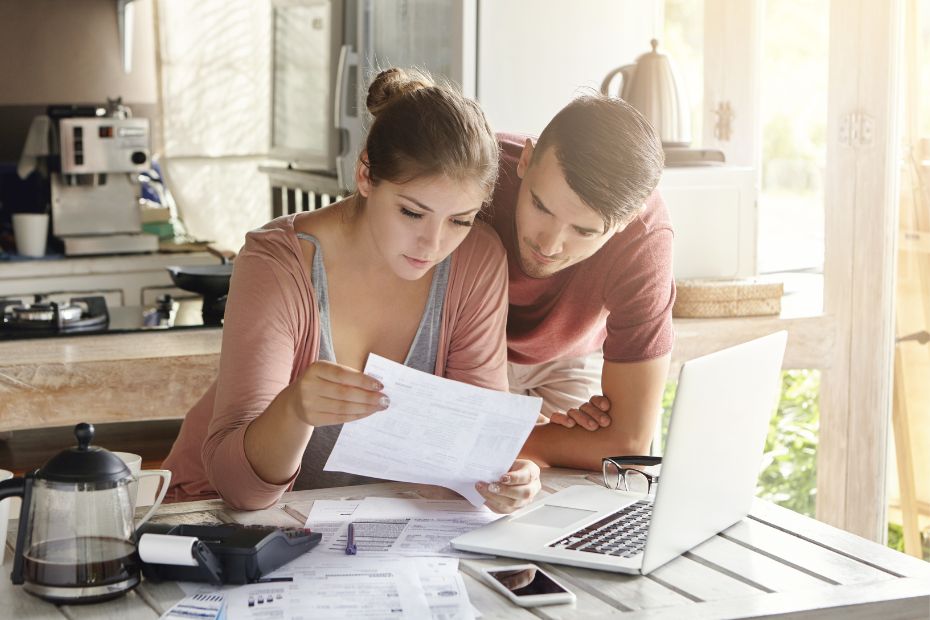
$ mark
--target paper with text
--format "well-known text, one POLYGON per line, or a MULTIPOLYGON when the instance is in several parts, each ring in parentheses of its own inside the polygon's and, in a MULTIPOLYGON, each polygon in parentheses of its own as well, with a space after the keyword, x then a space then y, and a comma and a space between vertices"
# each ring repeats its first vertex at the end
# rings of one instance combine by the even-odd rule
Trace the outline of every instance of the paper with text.
POLYGON ((371 354, 364 372, 381 380, 391 401, 389 409, 344 425, 324 469, 405 482, 432 484, 452 489, 477 506, 485 502, 474 486, 478 481, 492 482, 508 471, 535 424, 542 405, 541 399, 482 388, 425 373, 371 354))
POLYGON ((414 556, 443 556, 479 559, 482 555, 453 550, 450 540, 502 517, 483 507, 475 507, 463 500, 443 500, 380 498, 371 497, 364 500, 316 500, 304 525, 324 536, 312 553, 293 560, 295 567, 312 563, 329 554, 344 555, 347 538, 348 522, 354 522, 354 539, 359 555, 414 556))
POLYGON ((226 599, 227 620, 321 620, 332 619, 431 618, 441 620, 472 620, 474 614, 463 579, 458 571, 458 561, 447 558, 364 558, 355 556, 326 557, 310 565, 296 567, 292 563, 275 572, 273 581, 242 586, 221 593, 226 599))

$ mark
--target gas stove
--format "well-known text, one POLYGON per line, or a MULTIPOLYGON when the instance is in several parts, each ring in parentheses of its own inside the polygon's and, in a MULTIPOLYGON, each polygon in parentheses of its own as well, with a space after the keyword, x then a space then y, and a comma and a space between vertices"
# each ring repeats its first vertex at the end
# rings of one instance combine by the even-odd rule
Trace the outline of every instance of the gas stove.
POLYGON ((15 298, 0 299, 0 341, 100 334, 215 327, 220 325, 204 325, 202 313, 202 298, 175 299, 165 294, 152 307, 134 306, 108 306, 103 296, 76 297, 65 301, 50 301, 42 296, 37 296, 31 300, 15 298))

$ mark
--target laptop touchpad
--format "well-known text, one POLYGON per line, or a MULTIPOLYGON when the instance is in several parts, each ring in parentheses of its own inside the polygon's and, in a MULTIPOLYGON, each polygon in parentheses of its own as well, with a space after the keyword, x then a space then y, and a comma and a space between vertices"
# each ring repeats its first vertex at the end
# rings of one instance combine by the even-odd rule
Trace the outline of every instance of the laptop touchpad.
POLYGON ((565 527, 590 516, 596 513, 596 511, 549 505, 544 505, 534 510, 513 520, 513 521, 523 524, 538 525, 552 527, 565 527))

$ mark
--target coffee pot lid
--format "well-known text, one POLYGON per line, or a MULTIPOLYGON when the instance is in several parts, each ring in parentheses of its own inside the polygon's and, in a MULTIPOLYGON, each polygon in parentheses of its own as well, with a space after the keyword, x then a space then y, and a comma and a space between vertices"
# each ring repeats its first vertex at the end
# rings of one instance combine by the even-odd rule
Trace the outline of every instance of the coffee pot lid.
POLYGON ((122 460, 111 452, 98 446, 90 446, 95 430, 93 424, 81 423, 75 426, 74 432, 78 445, 62 451, 48 461, 44 467, 37 472, 36 478, 57 482, 73 483, 78 482, 87 482, 110 483, 132 478, 132 473, 122 460))

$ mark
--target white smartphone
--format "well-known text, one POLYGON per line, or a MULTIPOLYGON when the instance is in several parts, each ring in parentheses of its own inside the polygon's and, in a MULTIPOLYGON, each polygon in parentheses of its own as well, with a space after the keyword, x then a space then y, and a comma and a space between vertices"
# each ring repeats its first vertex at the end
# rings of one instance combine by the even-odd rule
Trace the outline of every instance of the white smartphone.
POLYGON ((481 571, 490 585, 518 606, 525 607, 530 607, 555 604, 572 603, 576 598, 574 594, 548 574, 534 564, 527 563, 516 565, 488 568, 481 571))

